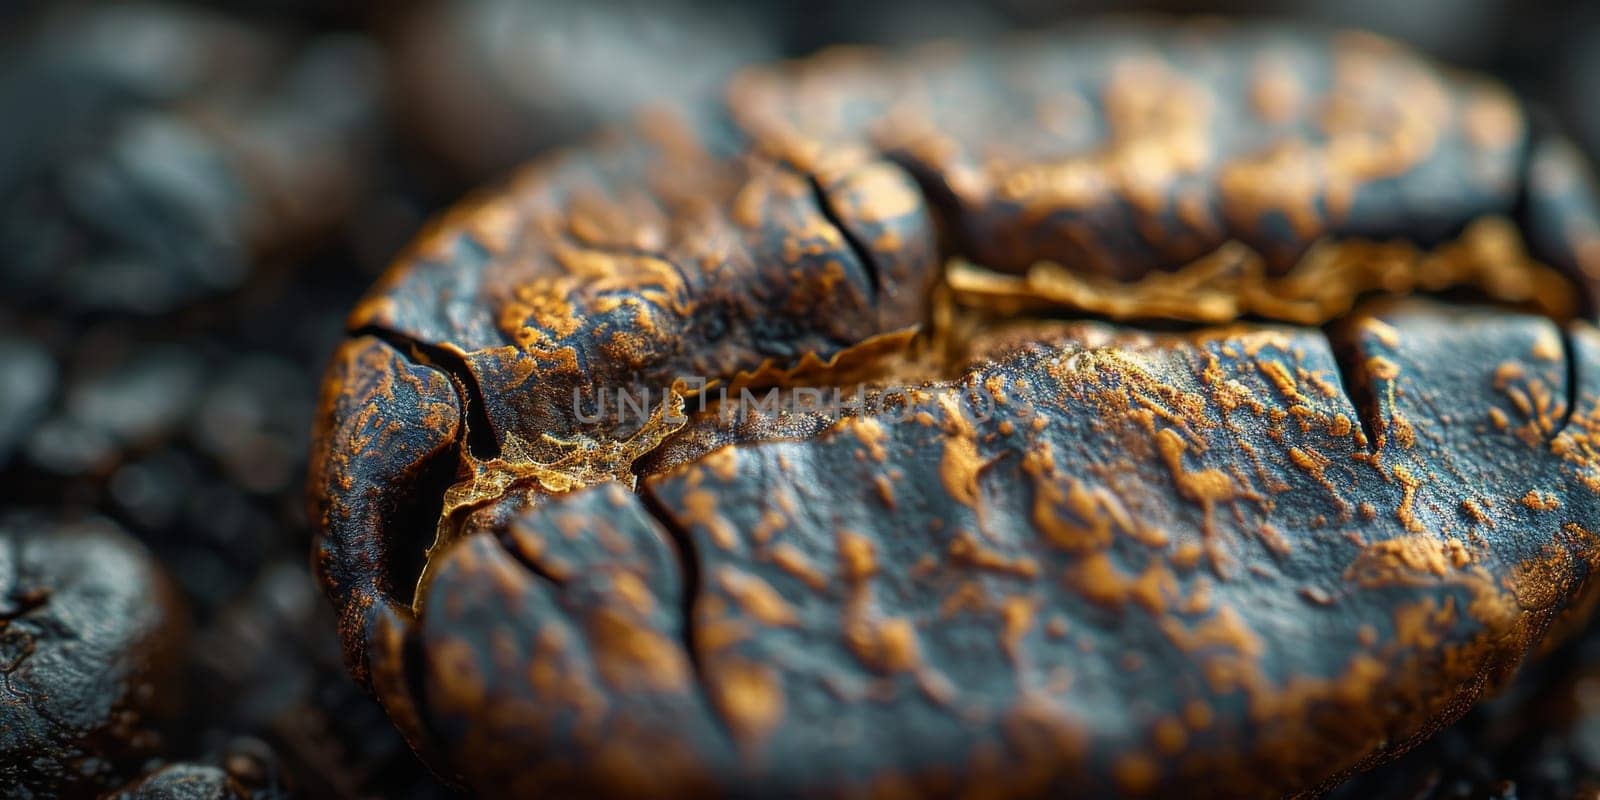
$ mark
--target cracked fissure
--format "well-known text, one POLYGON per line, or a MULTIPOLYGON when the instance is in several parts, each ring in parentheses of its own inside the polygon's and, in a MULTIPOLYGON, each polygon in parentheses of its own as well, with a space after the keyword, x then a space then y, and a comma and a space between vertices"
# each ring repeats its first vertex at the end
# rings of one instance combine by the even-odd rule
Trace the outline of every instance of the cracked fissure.
POLYGON ((882 288, 882 279, 879 265, 872 253, 858 238, 840 216, 825 188, 816 176, 810 173, 802 173, 811 189, 815 203, 826 221, 839 232, 848 249, 862 265, 869 283, 869 300, 875 305, 882 288))
MULTIPOLYGON (((459 475, 463 454, 481 460, 500 456, 501 448, 489 418, 480 383, 460 353, 378 326, 368 326, 350 331, 352 335, 370 335, 409 355, 414 362, 439 370, 449 376, 461 406, 463 423, 454 448, 459 475)), ((701 662, 696 641, 693 609, 702 589, 702 575, 692 535, 653 494, 635 485, 634 493, 644 511, 671 542, 681 573, 681 645, 702 697, 709 703, 712 687, 701 662)), ((1351 310, 1321 325, 1339 372, 1340 385, 1354 410, 1369 453, 1379 449, 1379 405, 1348 344, 1327 334, 1362 305, 1359 299, 1351 310)), ((917 171, 898 165, 913 178, 931 213, 941 252, 939 263, 947 265, 940 279, 943 283, 952 259, 962 258, 964 247, 953 241, 949 199, 917 171)), ((836 229, 867 272, 875 300, 882 289, 879 263, 842 221, 817 176, 782 163, 805 177, 821 214, 836 229)), ((1556 320, 1566 375, 1566 408, 1551 437, 1561 434, 1577 406, 1578 378, 1570 328, 1556 320)), ((420 709, 425 691, 418 629, 412 625, 406 634, 407 653, 403 681, 420 709)), ((493 537, 501 549, 533 576, 560 588, 565 582, 525 557, 500 536, 493 537)), ((1129 324, 1129 319, 1091 313, 1035 316, 1042 319, 1129 324)), ((1214 327, 1219 323, 1198 323, 1156 318, 1135 322, 1168 323, 1164 327, 1194 330, 1214 327)), ((471 510, 494 501, 491 497, 455 511, 457 526, 471 510)), ((432 747, 438 739, 423 714, 421 733, 432 747)), ((730 739, 732 735, 727 720, 715 711, 711 716, 730 739)), ((403 605, 420 609, 422 597, 413 597, 403 605)), ((449 549, 425 555, 424 561, 444 557, 449 549)), ((921 338, 932 337, 931 327, 925 319, 921 338)), ((1511 215, 1518 222, 1523 218, 1521 202, 1511 215)), ((1585 306, 1580 315, 1587 318, 1592 310, 1585 306)), ((527 483, 520 480, 507 489, 527 483)), ((733 376, 716 376, 725 381, 733 376)))
POLYGON ((1378 434, 1378 423, 1379 405, 1377 397, 1364 373, 1359 369, 1360 364, 1353 354, 1349 343, 1339 343, 1329 333, 1330 328, 1337 325, 1337 321, 1323 327, 1323 337, 1329 342, 1334 364, 1338 371, 1339 385, 1355 412, 1356 420, 1361 432, 1364 449, 1369 455, 1379 450, 1378 434))
MULTIPOLYGON (((679 600, 682 646, 701 695, 711 707, 711 687, 701 660, 697 641, 694 609, 703 580, 698 556, 691 533, 671 514, 654 494, 648 491, 640 491, 638 495, 644 510, 663 530, 672 544, 681 569, 681 596, 679 600)), ((720 712, 709 715, 729 739, 733 742, 733 730, 720 712)))

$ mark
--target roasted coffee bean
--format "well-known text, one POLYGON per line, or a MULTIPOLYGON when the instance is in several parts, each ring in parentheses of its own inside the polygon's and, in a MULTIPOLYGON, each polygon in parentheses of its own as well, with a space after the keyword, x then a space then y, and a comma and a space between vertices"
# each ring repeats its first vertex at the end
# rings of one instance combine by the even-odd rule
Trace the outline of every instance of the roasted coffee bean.
POLYGON ((159 754, 163 743, 162 726, 179 708, 176 682, 187 622, 166 575, 141 547, 106 521, 68 522, 12 513, 0 521, 0 668, 5 689, 0 695, 0 717, 6 721, 0 740, 0 784, 16 797, 85 797, 113 788, 145 760, 159 754))
POLYGON ((429 228, 356 311, 324 385, 310 487, 318 572, 336 605, 351 667, 435 768, 483 794, 1067 794, 1267 795, 1314 790, 1405 750, 1499 685, 1565 610, 1572 621, 1599 544, 1600 332, 1581 318, 1595 309, 1597 213, 1585 166, 1493 82, 1447 72, 1376 37, 1210 23, 1112 23, 988 46, 938 46, 898 55, 853 50, 739 78, 719 114, 647 114, 633 130, 545 159, 429 228), (798 402, 804 394, 861 384, 862 394, 838 414, 798 402), (655 392, 631 414, 617 397, 655 392))

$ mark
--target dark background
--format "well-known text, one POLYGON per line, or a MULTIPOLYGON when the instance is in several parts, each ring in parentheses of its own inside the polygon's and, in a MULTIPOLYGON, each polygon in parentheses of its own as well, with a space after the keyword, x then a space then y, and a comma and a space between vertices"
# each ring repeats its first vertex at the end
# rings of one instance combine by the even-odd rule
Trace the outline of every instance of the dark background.
MULTIPOLYGON (((376 706, 345 678, 327 610, 305 567, 310 537, 302 506, 304 454, 318 376, 349 307, 423 221, 467 191, 544 149, 573 141, 643 102, 701 102, 740 64, 796 56, 836 43, 901 43, 1066 24, 1081 15, 1135 9, 1295 18, 1374 30, 1408 42, 1448 62, 1496 74, 1573 133, 1592 154, 1600 145, 1600 4, 1462 0, 1366 0, 1208 5, 1047 2, 600 3, 257 0, 209 4, 74 4, 0 1, 0 514, 108 517, 146 543, 181 586, 194 618, 189 709, 170 758, 222 763, 243 753, 268 767, 272 781, 309 796, 447 796, 412 758, 376 706)), ((1344 796, 1566 796, 1600 787, 1600 634, 1566 647, 1528 671, 1506 694, 1409 756, 1340 790, 1344 796)))

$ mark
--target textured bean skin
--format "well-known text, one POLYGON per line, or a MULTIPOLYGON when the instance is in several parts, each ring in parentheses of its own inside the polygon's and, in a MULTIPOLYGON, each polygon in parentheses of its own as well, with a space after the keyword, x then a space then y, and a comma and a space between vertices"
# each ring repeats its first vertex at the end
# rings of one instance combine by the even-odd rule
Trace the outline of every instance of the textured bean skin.
MULTIPOLYGON (((1588 322, 1416 297, 1364 302, 1325 329, 1255 321, 1163 334, 1124 324, 947 316, 940 269, 955 256, 1005 275, 1040 261, 1130 285, 1236 243, 1257 254, 1269 275, 1290 275, 1324 246, 1351 258, 1443 248, 1483 219, 1507 221, 1532 258, 1565 276, 1592 310, 1599 229, 1585 167, 1492 83, 1447 73, 1372 37, 1208 24, 1120 23, 993 45, 898 54, 842 51, 736 79, 720 112, 687 119, 667 113, 535 165, 431 227, 358 308, 325 386, 310 491, 322 532, 315 564, 339 610, 350 664, 439 771, 484 794, 729 795, 1270 795, 1313 790, 1396 753, 1456 717, 1507 676, 1559 618, 1580 625, 1595 596, 1582 590, 1600 551, 1600 333, 1588 322), (870 400, 838 422, 801 408, 740 422, 695 402, 695 376, 732 390, 866 384, 870 400), (615 389, 656 389, 663 408, 648 418, 599 413, 615 389)), ((1523 272, 1477 285, 1512 302, 1523 272)), ((1497 270, 1525 257, 1498 245, 1477 256, 1497 270)))

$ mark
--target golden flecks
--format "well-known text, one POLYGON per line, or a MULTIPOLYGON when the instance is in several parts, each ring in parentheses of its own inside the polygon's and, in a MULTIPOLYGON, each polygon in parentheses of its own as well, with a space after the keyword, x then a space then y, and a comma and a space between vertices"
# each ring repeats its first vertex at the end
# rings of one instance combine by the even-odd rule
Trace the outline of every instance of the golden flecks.
POLYGON ((896 506, 895 496, 892 481, 885 475, 879 474, 873 476, 872 482, 879 501, 890 510, 894 510, 896 506))
POLYGON ((1034 625, 1037 612, 1040 606, 1039 601, 1033 598, 1017 595, 1007 597, 1001 606, 1002 627, 1000 637, 1001 645, 1014 664, 1021 665, 1021 643, 1034 625))
POLYGON ((1263 523, 1257 527, 1257 535, 1270 552, 1280 557, 1288 555, 1292 549, 1288 541, 1277 527, 1270 524, 1263 523))
POLYGON ((1202 532, 1205 536, 1207 551, 1214 568, 1221 570, 1222 556, 1213 538, 1214 510, 1217 504, 1231 501, 1239 495, 1239 490, 1233 479, 1226 472, 1213 468, 1191 471, 1184 466, 1183 455, 1189 447, 1172 428, 1164 428, 1156 431, 1156 445, 1182 497, 1200 505, 1203 511, 1202 532))
POLYGON ((642 619, 655 612, 656 606, 655 598, 641 577, 633 572, 617 572, 612 575, 612 589, 620 600, 635 614, 642 619))
POLYGON ((1373 378, 1380 380, 1394 380, 1399 376, 1400 368, 1394 361, 1382 356, 1370 356, 1364 364, 1365 372, 1373 378))
POLYGON ((1329 421, 1328 426, 1328 430, 1330 434, 1336 437, 1342 437, 1350 435, 1354 427, 1353 422, 1345 415, 1341 413, 1333 416, 1329 421))
POLYGON ((1390 349, 1399 348, 1400 342, 1399 332, 1391 325, 1384 321, 1375 317, 1363 317, 1358 324, 1358 329, 1363 333, 1371 337, 1380 344, 1390 349))
POLYGON ((722 482, 731 482, 738 476, 739 462, 739 449, 732 446, 725 446, 708 454, 702 459, 701 464, 708 469, 722 482))
POLYGON ((1282 395, 1291 403, 1299 402, 1303 400, 1295 377, 1288 367, 1275 359, 1267 358, 1259 358, 1255 363, 1256 368, 1269 379, 1282 395))
MULTIPOLYGON (((1567 415, 1567 402, 1546 380, 1536 375, 1530 375, 1521 363, 1509 361, 1499 364, 1493 374, 1494 385, 1525 423, 1514 427, 1513 433, 1529 447, 1539 447, 1554 434, 1567 415)), ((1511 427, 1509 415, 1492 407, 1489 415, 1497 430, 1506 430, 1511 427)), ((1554 338, 1553 330, 1545 329, 1534 346, 1535 351, 1541 349, 1541 341, 1554 338)), ((1557 339, 1554 345, 1556 358, 1560 358, 1560 343, 1557 339)))
POLYGON ((1332 461, 1313 449, 1303 449, 1299 447, 1291 447, 1288 452, 1290 463, 1308 474, 1329 493, 1339 514, 1343 516, 1349 514, 1349 507, 1342 494, 1326 475, 1327 468, 1332 465, 1332 461))
POLYGON ((1422 485, 1422 481, 1413 475, 1408 467, 1402 464, 1393 467, 1393 474, 1395 478, 1402 486, 1402 499, 1396 510, 1396 515, 1406 530, 1416 532, 1423 530, 1422 524, 1415 512, 1414 505, 1417 489, 1422 485))
POLYGON ((979 500, 978 475, 984 464, 978 452, 976 432, 966 418, 954 397, 947 393, 938 396, 944 413, 945 436, 940 464, 940 476, 945 489, 954 501, 977 510, 979 500))
MULTIPOLYGON (((762 512, 759 520, 750 533, 751 540, 759 545, 767 544, 781 531, 789 526, 789 517, 783 512, 776 509, 767 509, 762 512)), ((786 492, 779 495, 780 500, 788 496, 786 492)))
POLYGON ((742 572, 731 567, 723 567, 718 570, 717 578, 720 585, 738 604, 745 613, 767 626, 782 627, 792 626, 798 624, 798 616, 792 606, 769 584, 758 576, 742 572))
POLYGON ((1345 572, 1346 578, 1361 586, 1374 587, 1389 585, 1407 585, 1419 576, 1440 578, 1472 566, 1474 559, 1471 553, 1458 539, 1438 539, 1431 534, 1413 533, 1365 546, 1345 572))
POLYGON ((849 419, 843 423, 844 429, 854 435, 861 443, 872 460, 882 464, 887 459, 887 452, 884 445, 887 440, 887 432, 879 421, 871 417, 862 416, 849 419))
POLYGON ((738 542, 738 534, 732 525, 720 512, 717 495, 711 489, 697 488, 687 492, 682 499, 680 523, 686 526, 699 526, 704 528, 717 546, 725 550, 732 550, 738 542))
POLYGON ((770 182, 760 177, 753 177, 745 182, 736 194, 731 207, 733 220, 743 228, 758 228, 762 223, 765 207, 773 189, 770 182))
POLYGON ((1456 619, 1455 599, 1447 596, 1442 603, 1431 597, 1398 606, 1392 613, 1394 641, 1403 646, 1425 652, 1434 651, 1441 645, 1446 632, 1456 619))
POLYGON ((975 537, 967 533, 962 533, 951 539, 948 548, 949 557, 955 562, 970 564, 980 569, 1009 574, 1024 578, 1034 578, 1038 573, 1039 568, 1036 560, 1028 556, 1009 557, 986 547, 975 537))
POLYGON ((609 608, 601 607, 590 614, 585 628, 600 676, 609 685, 620 688, 648 687, 655 691, 681 691, 689 679, 689 666, 681 645, 632 616, 609 608))
POLYGON ((883 621, 877 628, 877 639, 876 648, 879 655, 879 662, 884 669, 891 672, 912 670, 919 664, 920 658, 916 630, 909 620, 902 618, 892 618, 883 621))
POLYGON ((1231 606, 1220 606, 1210 615, 1186 628, 1177 619, 1170 617, 1162 618, 1161 625, 1168 638, 1181 649, 1198 655, 1209 652, 1226 657, 1230 661, 1250 662, 1259 657, 1264 647, 1263 642, 1248 626, 1242 616, 1231 606))
MULTIPOLYGON (((980 582, 968 580, 961 583, 956 590, 946 595, 939 608, 940 619, 948 619, 958 614, 982 611, 990 606, 989 594, 980 582)), ((928 573, 937 569, 937 561, 932 561, 928 573)))
POLYGON ((851 173, 840 185, 828 187, 830 195, 843 195, 847 219, 872 224, 882 223, 919 213, 923 208, 923 198, 902 171, 886 163, 875 162, 851 173))
POLYGON ((1088 601, 1116 610, 1131 601, 1157 616, 1166 612, 1169 604, 1177 595, 1179 590, 1176 577, 1159 560, 1151 560, 1139 575, 1131 576, 1116 566, 1108 552, 1096 552, 1082 558, 1069 568, 1068 583, 1088 601))
POLYGON ((745 750, 759 750, 785 713, 785 703, 781 675, 771 666, 730 658, 721 658, 708 665, 710 673, 709 689, 717 706, 745 750))
POLYGON ((1160 546, 1166 542, 1159 532, 1147 531, 1137 524, 1121 501, 1107 489, 1092 488, 1076 479, 1069 479, 1065 485, 1052 474, 1051 451, 1046 442, 1024 454, 1022 469, 1033 478, 1035 490, 1032 518, 1035 527, 1049 543, 1064 550, 1080 552, 1109 546, 1115 533, 1122 532, 1153 546, 1160 546))
POLYGON ((1553 328, 1541 328, 1530 350, 1530 355, 1537 360, 1552 362, 1562 361, 1564 348, 1561 340, 1553 328))
POLYGON ((1479 525, 1493 525, 1494 521, 1485 504, 1475 499, 1470 498, 1462 501, 1461 506, 1462 512, 1479 525))
POLYGON ((1199 563, 1205 551, 1198 543, 1190 541, 1178 542, 1171 556, 1170 561, 1175 569, 1186 571, 1194 569, 1199 563))
POLYGON ((1392 434, 1392 440, 1405 449, 1410 449, 1414 447, 1416 442, 1416 436, 1415 429, 1408 417, 1399 410, 1395 410, 1390 414, 1388 429, 1388 433, 1392 434))
POLYGON ((1555 494, 1531 489, 1519 500, 1526 508, 1535 511, 1554 511, 1561 507, 1560 499, 1555 494))
POLYGON ((836 543, 841 572, 848 581, 859 581, 874 575, 877 570, 875 547, 871 540, 861 535, 846 531, 839 531, 836 536, 836 543))

